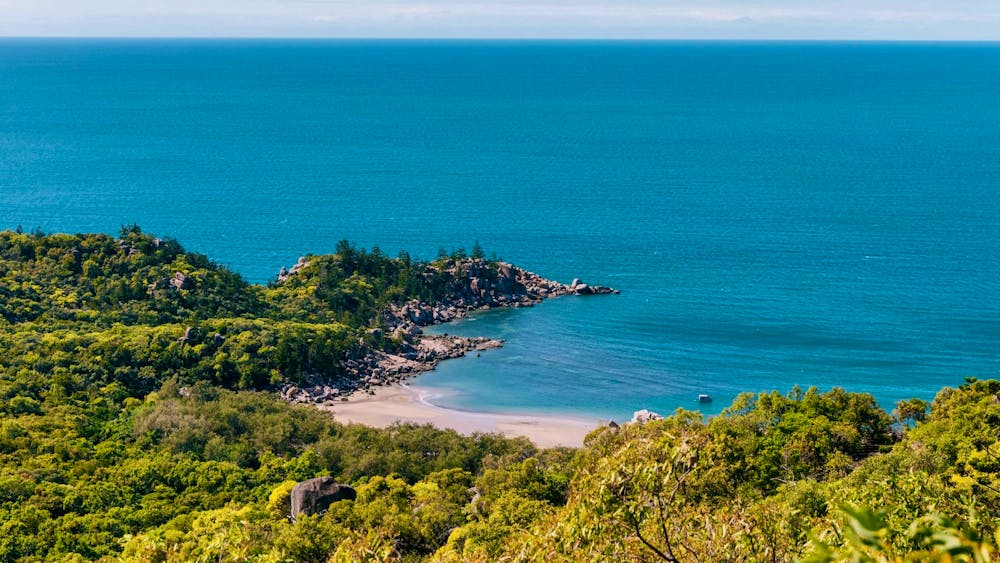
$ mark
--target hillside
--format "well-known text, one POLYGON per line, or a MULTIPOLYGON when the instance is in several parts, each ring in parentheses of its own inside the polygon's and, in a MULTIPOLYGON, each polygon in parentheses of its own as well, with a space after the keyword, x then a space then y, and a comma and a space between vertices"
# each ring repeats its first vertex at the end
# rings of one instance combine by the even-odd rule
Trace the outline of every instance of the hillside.
POLYGON ((526 440, 484 435, 468 437, 424 426, 401 425, 385 430, 339 424, 312 407, 291 405, 275 393, 285 385, 357 385, 348 363, 375 354, 409 354, 420 325, 451 318, 472 308, 523 303, 566 293, 604 292, 529 280, 527 272, 479 257, 449 256, 431 264, 340 245, 334 255, 305 257, 278 282, 260 287, 171 241, 128 228, 119 237, 0 232, 0 561, 82 560, 178 561, 535 560, 657 560, 672 561, 991 560, 1000 541, 1000 380, 972 381, 940 392, 932 405, 908 400, 888 414, 868 394, 810 390, 741 395, 722 415, 706 421, 698 414, 681 410, 664 420, 594 430, 581 450, 540 450, 526 440), (287 518, 292 483, 327 474, 356 488, 357 500, 338 502, 324 515, 287 518))

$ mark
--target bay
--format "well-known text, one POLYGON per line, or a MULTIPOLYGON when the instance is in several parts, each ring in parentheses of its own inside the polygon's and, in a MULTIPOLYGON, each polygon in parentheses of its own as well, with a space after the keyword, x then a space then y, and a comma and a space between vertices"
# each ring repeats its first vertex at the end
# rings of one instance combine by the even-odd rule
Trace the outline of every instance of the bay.
POLYGON ((556 299, 531 309, 492 311, 437 330, 507 339, 505 348, 450 362, 417 380, 448 407, 500 412, 550 412, 622 419, 637 409, 698 408, 696 394, 711 393, 716 401, 702 410, 717 412, 739 392, 815 386, 872 392, 886 407, 906 396, 932 398, 937 389, 973 377, 995 377, 1000 358, 1000 44, 727 42, 92 40, 2 40, 0 44, 0 228, 113 233, 128 223, 173 238, 263 284, 302 254, 332 252, 337 240, 433 259, 439 250, 474 245, 546 277, 615 286, 621 296, 556 299))

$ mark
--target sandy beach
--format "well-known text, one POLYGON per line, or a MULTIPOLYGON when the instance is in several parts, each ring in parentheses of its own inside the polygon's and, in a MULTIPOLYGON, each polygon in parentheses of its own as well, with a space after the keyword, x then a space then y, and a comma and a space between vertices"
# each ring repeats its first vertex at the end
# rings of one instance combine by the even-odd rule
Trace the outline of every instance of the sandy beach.
POLYGON ((378 427, 386 427, 397 421, 421 423, 430 423, 441 428, 449 428, 466 435, 476 432, 500 433, 508 437, 525 436, 541 447, 569 446, 580 447, 586 434, 602 423, 598 420, 589 420, 580 418, 480 413, 454 410, 435 406, 424 399, 426 393, 418 388, 403 384, 375 387, 373 396, 363 392, 353 393, 347 402, 319 405, 320 409, 332 411, 337 422, 358 423, 378 427))

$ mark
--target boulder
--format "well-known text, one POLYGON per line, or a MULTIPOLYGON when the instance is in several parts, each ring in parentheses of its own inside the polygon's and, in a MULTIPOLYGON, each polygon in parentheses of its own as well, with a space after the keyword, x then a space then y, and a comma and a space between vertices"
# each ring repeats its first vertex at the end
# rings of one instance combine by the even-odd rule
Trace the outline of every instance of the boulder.
POLYGON ((654 420, 660 420, 664 418, 657 413, 644 409, 634 412, 633 417, 630 422, 633 423, 638 423, 640 424, 654 420))
POLYGON ((178 343, 186 343, 192 345, 199 343, 202 337, 202 334, 199 328, 190 326, 185 329, 184 335, 178 339, 178 343))
POLYGON ((170 280, 169 284, 177 290, 190 290, 193 286, 193 281, 187 276, 181 272, 176 272, 170 280))
POLYGON ((332 503, 342 500, 356 500, 356 491, 348 485, 338 483, 331 477, 319 477, 299 483, 292 489, 290 497, 291 505, 291 515, 294 520, 300 514, 321 514, 327 510, 332 503))
POLYGON ((426 313, 421 307, 417 306, 410 307, 406 305, 400 312, 411 322, 417 324, 426 324, 424 318, 426 313))

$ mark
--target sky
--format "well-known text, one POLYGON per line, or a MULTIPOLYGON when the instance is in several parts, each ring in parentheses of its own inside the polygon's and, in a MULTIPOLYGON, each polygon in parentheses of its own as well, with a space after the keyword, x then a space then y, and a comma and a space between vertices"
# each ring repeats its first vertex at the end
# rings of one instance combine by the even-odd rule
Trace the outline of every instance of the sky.
POLYGON ((0 36, 145 37, 272 37, 487 38, 698 39, 1000 40, 1000 0, 630 0, 608 1, 586 0, 51 0, 0 0, 0 36))

